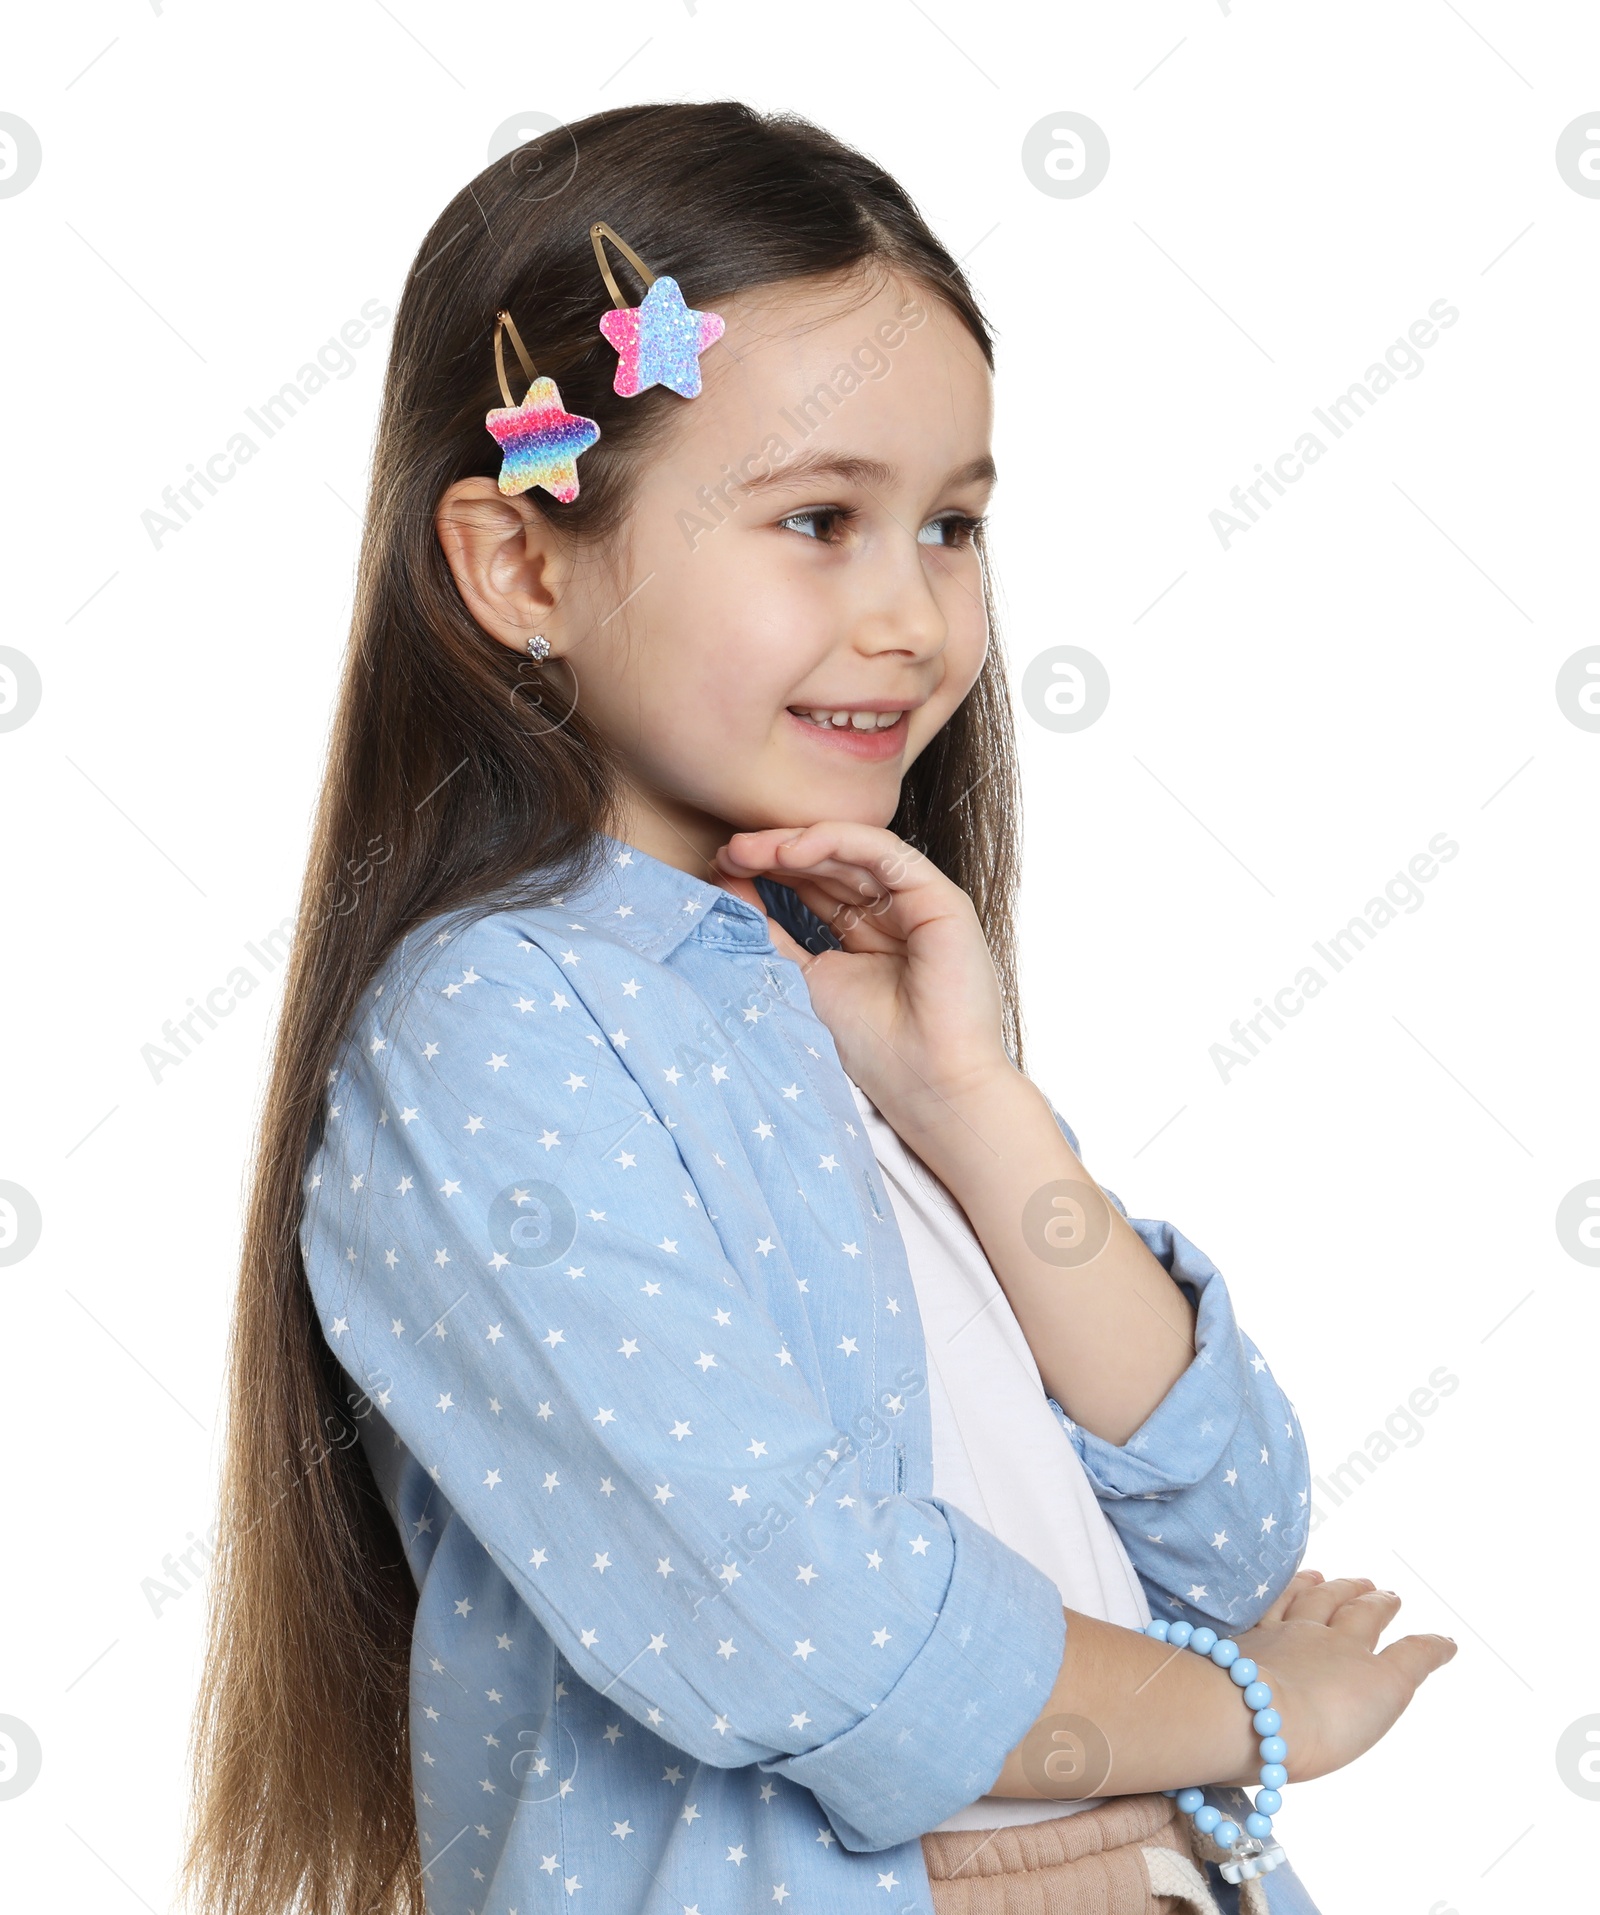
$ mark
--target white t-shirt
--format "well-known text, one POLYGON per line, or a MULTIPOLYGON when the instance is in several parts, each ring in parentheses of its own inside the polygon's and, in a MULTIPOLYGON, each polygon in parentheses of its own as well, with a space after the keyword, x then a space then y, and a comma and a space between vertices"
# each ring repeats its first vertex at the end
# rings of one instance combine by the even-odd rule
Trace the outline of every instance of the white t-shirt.
MULTIPOLYGON (((858 1087, 852 1087, 903 1237, 928 1351, 934 1494, 955 1505, 1053 1578, 1065 1606, 1126 1627, 1141 1628, 1151 1619, 1148 1602, 1123 1545, 1100 1506, 1066 1431, 1050 1408, 1034 1356, 971 1225, 940 1181, 909 1151, 858 1087)), ((1037 1822, 1095 1806, 1099 1798, 1073 1802, 983 1796, 937 1825, 940 1832, 1037 1822)))

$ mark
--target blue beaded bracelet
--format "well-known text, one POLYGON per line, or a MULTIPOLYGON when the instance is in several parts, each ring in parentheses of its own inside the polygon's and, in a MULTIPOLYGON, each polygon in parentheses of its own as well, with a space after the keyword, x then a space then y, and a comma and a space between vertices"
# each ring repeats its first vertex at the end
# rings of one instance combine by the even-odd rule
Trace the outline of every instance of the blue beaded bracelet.
POLYGON ((1256 1663, 1241 1653, 1238 1644, 1206 1626, 1155 1619, 1142 1630, 1145 1635, 1175 1647, 1187 1646, 1226 1670, 1241 1690, 1260 1738, 1261 1787, 1241 1827, 1205 1801, 1201 1787, 1161 1791, 1192 1817, 1194 1826, 1230 1852, 1230 1859, 1218 1864, 1223 1878, 1231 1884, 1271 1872, 1287 1859, 1281 1846, 1272 1839, 1272 1818, 1282 1804, 1281 1790, 1288 1778, 1284 1763, 1289 1747, 1279 1732, 1282 1718, 1272 1704, 1270 1685, 1259 1679, 1256 1663))

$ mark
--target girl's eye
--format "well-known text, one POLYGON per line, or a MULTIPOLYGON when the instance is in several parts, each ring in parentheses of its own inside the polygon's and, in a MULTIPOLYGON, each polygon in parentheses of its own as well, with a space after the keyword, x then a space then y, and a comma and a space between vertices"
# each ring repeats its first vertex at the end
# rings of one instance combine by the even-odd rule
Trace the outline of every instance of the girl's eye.
MULTIPOLYGON (((776 522, 780 528, 796 530, 803 536, 825 543, 838 543, 840 529, 849 525, 859 515, 854 507, 811 507, 792 514, 776 522)), ((953 548, 969 547, 986 522, 982 518, 960 513, 950 513, 928 522, 918 533, 918 542, 953 548)))
POLYGON ((937 544, 957 548, 971 545, 975 536, 986 522, 981 518, 954 512, 928 522, 918 534, 918 543, 937 544))
POLYGON ((806 508, 777 521, 779 528, 799 529, 802 536, 828 543, 837 543, 837 529, 856 517, 854 508, 836 507, 806 508))

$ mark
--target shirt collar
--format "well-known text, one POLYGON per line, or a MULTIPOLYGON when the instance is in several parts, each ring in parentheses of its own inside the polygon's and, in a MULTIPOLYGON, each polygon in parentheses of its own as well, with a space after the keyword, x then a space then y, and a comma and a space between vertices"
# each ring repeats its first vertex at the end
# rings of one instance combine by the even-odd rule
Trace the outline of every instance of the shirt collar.
POLYGON ((618 937, 647 958, 662 962, 689 937, 702 943, 756 954, 774 951, 765 914, 728 891, 676 869, 644 851, 601 832, 596 834, 601 851, 597 872, 554 900, 561 908, 582 914, 590 928, 618 937))

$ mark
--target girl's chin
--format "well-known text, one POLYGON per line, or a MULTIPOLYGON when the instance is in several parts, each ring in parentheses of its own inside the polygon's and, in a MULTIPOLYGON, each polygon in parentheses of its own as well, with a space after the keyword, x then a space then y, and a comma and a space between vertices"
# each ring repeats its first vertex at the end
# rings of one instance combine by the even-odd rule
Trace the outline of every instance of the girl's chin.
POLYGON ((820 823, 847 823, 887 829, 900 802, 898 779, 880 792, 829 788, 814 780, 784 780, 779 796, 769 787, 755 803, 741 809, 738 822, 729 826, 730 831, 801 830, 820 823))

